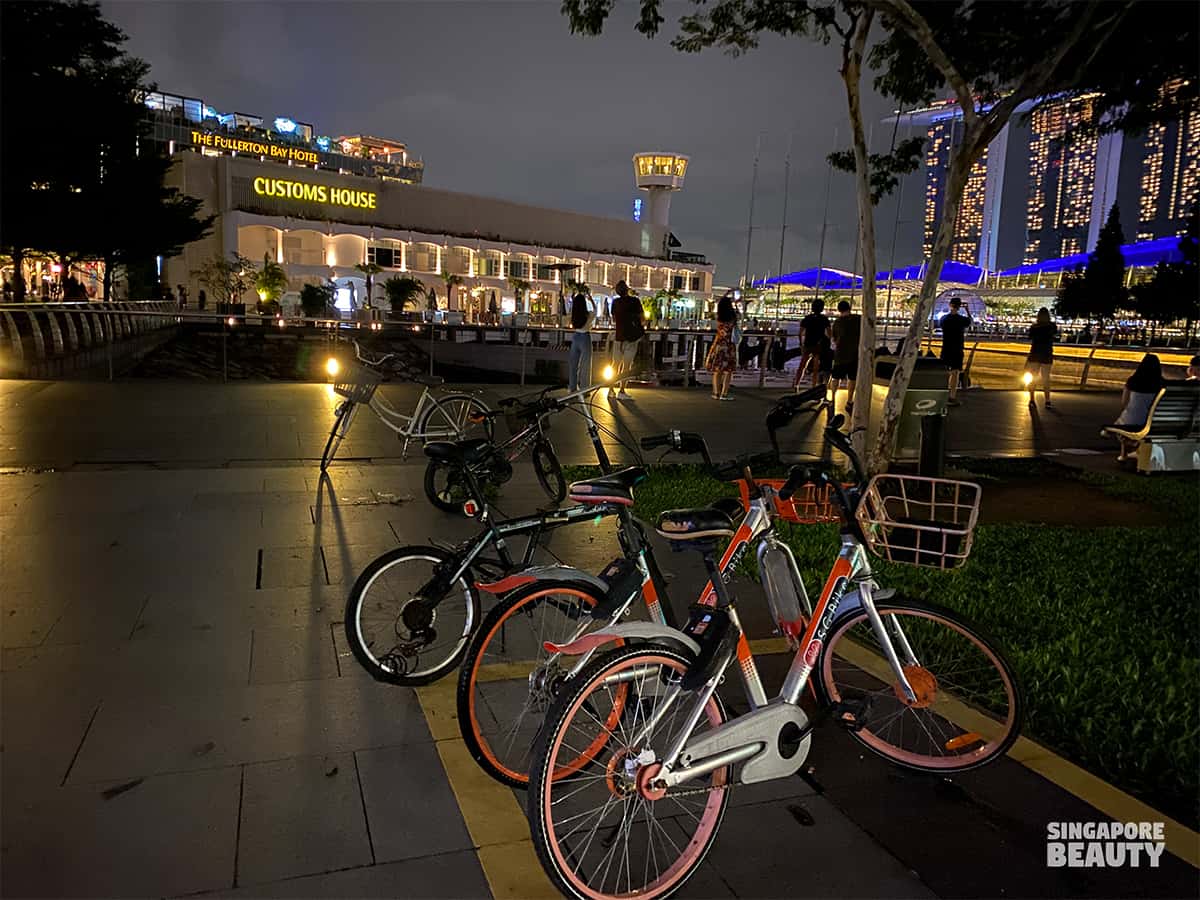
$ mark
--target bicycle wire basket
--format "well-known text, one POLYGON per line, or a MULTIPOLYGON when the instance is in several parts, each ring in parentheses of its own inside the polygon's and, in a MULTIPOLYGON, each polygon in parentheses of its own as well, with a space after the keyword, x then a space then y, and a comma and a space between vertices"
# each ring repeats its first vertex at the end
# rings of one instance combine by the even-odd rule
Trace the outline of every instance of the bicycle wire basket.
POLYGON ((883 474, 874 477, 867 486, 856 513, 868 549, 881 558, 892 562, 941 569, 957 568, 965 563, 972 547, 981 496, 980 486, 969 482, 909 475, 883 474))
POLYGON ((370 402, 382 379, 379 373, 371 369, 353 362, 343 362, 339 379, 332 385, 335 393, 355 403, 366 404, 370 402))
MULTIPOLYGON (((777 516, 784 521, 800 524, 816 524, 840 521, 840 514, 834 498, 834 488, 830 485, 819 486, 812 484, 807 484, 796 490, 790 499, 784 500, 777 495, 787 480, 755 479, 759 485, 774 488, 777 516)), ((745 480, 739 480, 738 484, 743 508, 748 510, 750 501, 749 486, 745 480)))
MULTIPOLYGON (((500 400, 498 405, 504 417, 506 425, 511 436, 515 436, 545 414, 545 408, 538 402, 528 402, 516 397, 511 397, 500 400)), ((543 430, 549 430, 549 422, 548 418, 543 423, 543 430)))

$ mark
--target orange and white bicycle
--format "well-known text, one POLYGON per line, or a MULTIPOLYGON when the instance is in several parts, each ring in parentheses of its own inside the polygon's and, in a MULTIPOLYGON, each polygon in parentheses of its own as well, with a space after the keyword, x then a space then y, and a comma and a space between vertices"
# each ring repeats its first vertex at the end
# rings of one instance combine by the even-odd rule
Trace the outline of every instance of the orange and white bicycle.
POLYGON ((678 547, 700 552, 716 597, 695 606, 684 630, 655 626, 656 637, 597 653, 621 638, 617 629, 587 633, 567 645, 547 644, 547 650, 569 656, 595 653, 586 666, 562 686, 548 711, 532 755, 527 811, 537 854, 554 884, 570 898, 661 897, 678 889, 702 862, 717 835, 732 787, 796 775, 805 764, 815 723, 832 718, 872 751, 903 767, 946 774, 979 767, 999 758, 1017 739, 1024 705, 1014 673, 999 650, 980 631, 949 610, 880 588, 868 562, 868 552, 893 561, 944 569, 963 564, 971 549, 981 490, 969 482, 883 474, 867 482, 837 416, 825 431, 826 440, 849 458, 859 479, 847 489, 820 470, 794 466, 784 484, 757 483, 748 468, 744 474, 746 505, 740 524, 713 507, 667 511, 658 518, 657 532, 678 547), (768 700, 738 619, 734 597, 723 576, 756 543, 764 590, 780 628, 796 651, 778 696, 768 700), (841 550, 812 610, 793 557, 773 534, 775 518, 799 498, 830 498, 841 522, 841 550), (752 708, 729 720, 716 688, 732 669, 740 676, 752 708), (814 692, 818 711, 812 720, 799 703, 806 686, 814 692), (731 539, 718 564, 716 542, 731 539))

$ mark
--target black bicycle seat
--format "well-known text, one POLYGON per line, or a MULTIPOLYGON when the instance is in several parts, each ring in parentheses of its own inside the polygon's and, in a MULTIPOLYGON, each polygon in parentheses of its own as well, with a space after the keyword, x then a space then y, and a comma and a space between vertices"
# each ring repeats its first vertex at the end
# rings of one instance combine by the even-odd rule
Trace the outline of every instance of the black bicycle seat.
POLYGON ((727 513, 713 507, 696 508, 669 510, 662 513, 657 520, 656 529, 661 536, 673 542, 690 541, 707 538, 728 537, 734 533, 734 523, 727 513))
POLYGON ((572 502, 589 503, 615 502, 623 505, 632 505, 633 501, 632 488, 645 479, 647 473, 644 467, 635 466, 594 478, 571 483, 568 490, 572 502))
POLYGON ((424 444, 424 452, 430 459, 455 465, 472 464, 482 458, 491 446, 491 442, 485 438, 477 438, 458 442, 442 441, 435 441, 424 444))
POLYGON ((439 376, 419 374, 412 376, 411 380, 415 383, 430 387, 440 386, 445 383, 445 379, 439 376))

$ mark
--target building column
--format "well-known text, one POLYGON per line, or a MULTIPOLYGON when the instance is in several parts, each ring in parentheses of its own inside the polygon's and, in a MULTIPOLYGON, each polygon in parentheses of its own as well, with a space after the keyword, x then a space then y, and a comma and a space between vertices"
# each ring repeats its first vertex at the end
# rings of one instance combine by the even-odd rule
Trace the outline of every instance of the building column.
POLYGON ((284 261, 284 229, 276 229, 277 234, 276 249, 277 258, 276 261, 278 264, 282 265, 284 261))

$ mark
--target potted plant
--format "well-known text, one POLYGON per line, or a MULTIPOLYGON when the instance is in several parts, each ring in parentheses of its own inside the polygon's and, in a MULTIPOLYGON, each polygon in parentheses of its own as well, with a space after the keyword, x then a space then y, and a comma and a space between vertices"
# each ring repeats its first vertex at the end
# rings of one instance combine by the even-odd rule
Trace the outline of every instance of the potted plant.
POLYGON ((328 284, 308 284, 303 285, 300 294, 300 302, 304 318, 321 318, 329 315, 329 308, 333 303, 333 287, 328 284))
POLYGON ((416 305, 420 297, 424 296, 426 292, 423 282, 416 278, 409 276, 393 276, 384 283, 384 289, 394 318, 400 318, 408 304, 416 305))
POLYGON ((245 305, 241 297, 255 280, 256 271, 253 263, 247 258, 236 252, 232 252, 228 259, 218 254, 208 259, 197 269, 192 271, 192 276, 211 291, 214 297, 218 314, 245 316, 245 305))
POLYGON ((288 279, 285 271, 281 265, 270 258, 269 254, 265 254, 262 268, 258 272, 255 279, 255 288, 258 294, 257 311, 263 315, 277 315, 280 308, 279 299, 287 289, 288 279))

